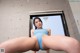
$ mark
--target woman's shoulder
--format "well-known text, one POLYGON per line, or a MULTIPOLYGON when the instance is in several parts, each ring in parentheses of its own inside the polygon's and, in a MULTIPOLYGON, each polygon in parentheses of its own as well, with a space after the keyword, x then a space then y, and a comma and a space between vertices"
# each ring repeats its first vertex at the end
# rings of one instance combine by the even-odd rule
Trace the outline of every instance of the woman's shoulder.
POLYGON ((31 29, 31 32, 34 32, 34 29, 31 29))

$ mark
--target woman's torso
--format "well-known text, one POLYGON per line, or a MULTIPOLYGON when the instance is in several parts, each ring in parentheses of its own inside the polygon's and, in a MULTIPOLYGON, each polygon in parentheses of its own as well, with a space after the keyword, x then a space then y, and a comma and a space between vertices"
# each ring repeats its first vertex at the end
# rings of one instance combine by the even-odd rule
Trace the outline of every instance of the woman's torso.
POLYGON ((34 37, 35 35, 38 41, 39 47, 41 50, 45 50, 44 49, 42 45, 42 38, 44 35, 48 35, 48 31, 45 29, 38 29, 34 30, 34 37))
POLYGON ((35 36, 39 36, 48 35, 48 33, 47 29, 36 29, 35 31, 34 29, 34 34, 35 36))

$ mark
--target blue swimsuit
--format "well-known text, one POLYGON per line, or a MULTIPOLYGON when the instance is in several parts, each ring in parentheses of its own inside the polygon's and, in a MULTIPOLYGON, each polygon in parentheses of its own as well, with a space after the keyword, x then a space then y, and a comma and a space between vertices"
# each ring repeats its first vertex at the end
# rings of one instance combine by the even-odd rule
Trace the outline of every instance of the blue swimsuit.
POLYGON ((36 29, 34 32, 34 34, 37 38, 39 46, 39 48, 42 50, 44 50, 42 46, 42 36, 44 35, 48 35, 48 31, 45 29, 36 29))

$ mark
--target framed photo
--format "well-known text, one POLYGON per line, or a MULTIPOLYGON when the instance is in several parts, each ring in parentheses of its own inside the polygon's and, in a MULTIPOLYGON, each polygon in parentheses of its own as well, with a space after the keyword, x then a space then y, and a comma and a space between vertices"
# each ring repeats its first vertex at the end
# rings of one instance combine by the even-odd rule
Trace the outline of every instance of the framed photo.
POLYGON ((70 36, 69 33, 67 24, 64 13, 63 11, 51 11, 47 12, 39 12, 30 14, 30 21, 29 25, 30 23, 29 27, 30 25, 29 34, 31 38, 30 30, 31 32, 31 29, 35 29, 34 24, 33 26, 33 21, 35 17, 39 17, 42 21, 43 23, 42 27, 45 29, 49 29, 47 28, 51 29, 51 35, 57 35, 70 36))

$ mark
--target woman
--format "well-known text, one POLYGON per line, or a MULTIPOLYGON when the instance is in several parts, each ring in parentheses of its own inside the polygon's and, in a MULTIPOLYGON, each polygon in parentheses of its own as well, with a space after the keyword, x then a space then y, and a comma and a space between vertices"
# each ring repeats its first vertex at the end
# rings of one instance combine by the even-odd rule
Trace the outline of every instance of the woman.
MULTIPOLYGON (((40 46, 39 46, 42 50, 44 49, 42 48, 42 36, 47 35, 50 36, 51 35, 51 30, 50 29, 47 29, 47 30, 42 28, 42 20, 40 18, 37 17, 36 18, 34 18, 33 23, 35 27, 35 30, 34 29, 31 30, 31 38, 32 36, 36 36, 38 38, 38 43, 40 46), (38 36, 37 35, 38 35, 38 36), (39 35, 40 35, 40 36, 39 35), (39 37, 39 38, 38 37, 39 37), (40 44, 39 43, 40 43, 40 44)), ((47 50, 47 53, 49 53, 49 49, 47 50)), ((33 52, 36 53, 36 51, 33 52)))
MULTIPOLYGON (((0 48, 4 48, 5 49, 5 53, 10 53, 23 52, 30 50, 37 51, 40 49, 45 50, 49 49, 58 50, 63 50, 68 53, 80 53, 79 49, 80 51, 80 46, 79 42, 75 39, 70 37, 62 36, 51 36, 53 35, 49 36, 48 36, 47 32, 44 32, 43 30, 44 33, 42 33, 42 31, 40 31, 40 32, 36 31, 36 32, 33 31, 35 30, 32 30, 32 34, 34 32, 35 34, 30 38, 31 37, 23 37, 17 38, 10 40, 4 42, 0 44, 0 48), (37 35, 37 32, 39 33, 37 35), (39 34, 41 33, 43 34, 39 34)), ((38 30, 42 29, 42 24, 38 24, 39 22, 43 23, 38 19, 35 19, 34 23, 36 23, 34 25, 36 26, 38 30)))

